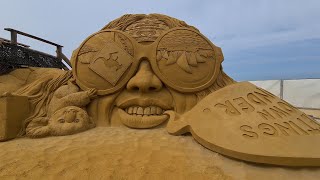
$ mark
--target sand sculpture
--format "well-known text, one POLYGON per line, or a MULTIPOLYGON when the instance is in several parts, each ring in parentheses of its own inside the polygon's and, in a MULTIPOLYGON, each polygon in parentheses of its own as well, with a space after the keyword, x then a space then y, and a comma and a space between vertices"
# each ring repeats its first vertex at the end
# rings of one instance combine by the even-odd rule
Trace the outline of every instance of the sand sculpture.
MULTIPOLYGON (((125 15, 111 22, 100 30, 90 36, 74 51, 71 59, 72 63, 72 73, 67 71, 54 72, 48 71, 45 76, 33 76, 33 81, 20 87, 13 91, 11 96, 18 97, 27 97, 30 107, 27 117, 11 117, 12 111, 2 112, 1 121, 2 125, 0 130, 2 135, 21 128, 18 136, 41 137, 52 135, 66 135, 82 132, 95 126, 121 126, 138 129, 151 128, 166 128, 170 134, 179 135, 189 132, 201 144, 211 150, 234 158, 253 162, 289 166, 320 166, 320 148, 319 141, 320 125, 315 121, 294 107, 266 91, 246 82, 238 83, 224 73, 221 64, 223 60, 222 50, 211 42, 194 27, 188 25, 184 22, 167 16, 158 14, 144 15, 125 15), (20 126, 11 127, 6 125, 10 121, 20 121, 20 126)), ((3 135, 1 140, 7 140, 14 137, 3 135)), ((0 101, 10 109, 9 101, 0 101)))

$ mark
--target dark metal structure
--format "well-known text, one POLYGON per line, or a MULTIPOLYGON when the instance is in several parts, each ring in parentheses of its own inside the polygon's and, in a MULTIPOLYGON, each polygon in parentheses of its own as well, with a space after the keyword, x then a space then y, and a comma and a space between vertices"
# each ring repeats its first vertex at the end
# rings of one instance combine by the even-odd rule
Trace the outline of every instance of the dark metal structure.
POLYGON ((64 69, 69 69, 63 62, 63 61, 71 67, 70 61, 62 52, 62 46, 58 44, 49 41, 23 32, 14 29, 6 28, 4 29, 11 32, 11 40, 0 38, 0 75, 5 74, 17 68, 26 67, 46 67, 64 69), (26 36, 46 43, 51 45, 56 46, 56 56, 55 56, 38 51, 32 49, 27 45, 17 42, 17 36, 18 34, 26 36))

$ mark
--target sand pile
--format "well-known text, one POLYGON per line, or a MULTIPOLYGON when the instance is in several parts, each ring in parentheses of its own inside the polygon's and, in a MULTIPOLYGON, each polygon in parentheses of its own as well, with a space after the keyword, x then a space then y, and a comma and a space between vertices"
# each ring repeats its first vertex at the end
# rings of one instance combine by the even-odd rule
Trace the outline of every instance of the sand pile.
POLYGON ((124 128, 106 128, 100 127, 75 135, 60 137, 51 137, 39 139, 32 139, 24 138, 0 143, 0 179, 173 179, 177 180, 182 179, 282 179, 295 179, 299 180, 316 179, 320 179, 320 168, 302 168, 296 169, 292 168, 270 167, 245 163, 240 161, 230 159, 206 149, 200 145, 190 136, 171 136, 163 129, 139 130, 124 128))

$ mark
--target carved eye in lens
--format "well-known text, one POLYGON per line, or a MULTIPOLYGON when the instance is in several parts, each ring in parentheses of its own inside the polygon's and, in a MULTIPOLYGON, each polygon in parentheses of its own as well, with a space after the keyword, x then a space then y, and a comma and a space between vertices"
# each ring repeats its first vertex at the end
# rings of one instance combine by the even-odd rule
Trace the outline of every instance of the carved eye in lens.
POLYGON ((64 123, 66 121, 63 119, 59 119, 58 122, 60 123, 64 123))
POLYGON ((73 122, 77 123, 81 120, 78 119, 75 119, 73 122))

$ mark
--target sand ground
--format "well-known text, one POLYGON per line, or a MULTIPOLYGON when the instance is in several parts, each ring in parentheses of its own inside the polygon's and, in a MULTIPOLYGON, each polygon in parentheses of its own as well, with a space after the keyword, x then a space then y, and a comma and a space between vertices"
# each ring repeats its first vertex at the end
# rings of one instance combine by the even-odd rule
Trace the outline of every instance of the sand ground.
POLYGON ((265 179, 316 180, 320 179, 320 168, 290 168, 274 167, 251 164, 227 158, 211 151, 201 146, 190 136, 174 136, 170 135, 163 129, 137 130, 125 128, 118 128, 100 127, 85 132, 74 135, 61 137, 50 137, 38 139, 21 138, 6 142, 0 142, 0 179, 93 179, 172 179, 176 180, 183 179, 194 179, 198 180, 205 179, 258 179, 260 180, 265 179))

